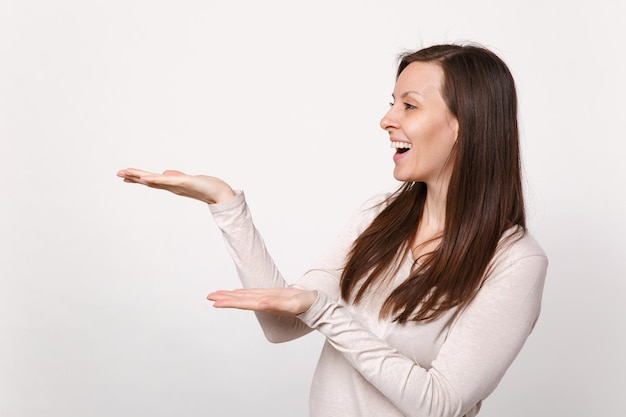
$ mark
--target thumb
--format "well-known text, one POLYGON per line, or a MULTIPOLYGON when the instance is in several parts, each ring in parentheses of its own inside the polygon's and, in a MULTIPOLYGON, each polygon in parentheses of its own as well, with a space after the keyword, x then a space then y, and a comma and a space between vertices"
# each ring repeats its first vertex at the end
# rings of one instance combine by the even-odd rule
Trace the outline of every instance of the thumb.
POLYGON ((185 175, 183 172, 175 170, 165 170, 164 172, 163 170, 163 175, 168 176, 176 176, 185 175))

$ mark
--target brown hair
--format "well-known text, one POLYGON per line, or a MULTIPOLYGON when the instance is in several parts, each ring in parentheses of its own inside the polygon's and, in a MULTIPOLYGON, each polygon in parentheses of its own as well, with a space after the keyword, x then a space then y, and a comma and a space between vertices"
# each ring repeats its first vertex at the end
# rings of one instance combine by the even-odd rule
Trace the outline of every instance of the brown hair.
MULTIPOLYGON (((505 230, 517 224, 525 231, 525 217, 522 187, 517 118, 517 99, 513 77, 505 63, 491 51, 477 45, 436 45, 400 56, 397 77, 410 64, 417 61, 436 63, 443 69, 442 95, 451 113, 457 118, 459 125, 458 138, 451 154, 453 169, 447 194, 445 224, 440 244, 420 265, 416 264, 407 279, 393 290, 383 305, 380 314, 382 318, 391 316, 399 322, 435 319, 451 308, 468 304, 480 286, 490 261, 505 230)), ((341 293, 344 300, 358 303, 373 283, 380 279, 397 261, 405 256, 409 245, 419 226, 428 189, 424 183, 404 183, 388 200, 388 204, 354 243, 341 277, 341 293)))

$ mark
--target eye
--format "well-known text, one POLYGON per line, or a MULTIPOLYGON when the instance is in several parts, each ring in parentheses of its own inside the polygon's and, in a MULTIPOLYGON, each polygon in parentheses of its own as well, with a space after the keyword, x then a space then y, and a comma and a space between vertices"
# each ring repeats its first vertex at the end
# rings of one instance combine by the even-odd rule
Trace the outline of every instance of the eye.
POLYGON ((396 103, 392 102, 387 103, 389 104, 389 107, 394 107, 392 106, 396 103))
POLYGON ((410 110, 418 108, 414 105, 410 103, 405 102, 404 104, 405 110, 410 110))

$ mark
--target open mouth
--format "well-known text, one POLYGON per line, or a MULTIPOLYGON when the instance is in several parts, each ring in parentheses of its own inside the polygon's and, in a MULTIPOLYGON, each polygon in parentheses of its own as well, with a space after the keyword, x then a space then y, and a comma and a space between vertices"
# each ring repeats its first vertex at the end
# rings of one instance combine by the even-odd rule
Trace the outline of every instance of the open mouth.
POLYGON ((396 149, 396 153, 401 154, 402 154, 408 151, 412 146, 410 143, 406 142, 402 142, 392 141, 391 143, 391 147, 396 149))

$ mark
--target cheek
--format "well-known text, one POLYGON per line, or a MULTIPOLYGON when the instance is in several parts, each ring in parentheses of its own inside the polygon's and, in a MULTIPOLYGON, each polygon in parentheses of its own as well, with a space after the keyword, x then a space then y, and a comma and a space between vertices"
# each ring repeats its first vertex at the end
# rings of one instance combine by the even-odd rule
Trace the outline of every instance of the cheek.
POLYGON ((434 127, 437 132, 436 135, 443 146, 444 146, 451 150, 455 143, 457 138, 457 132, 458 130, 456 120, 450 115, 446 115, 446 117, 442 117, 434 127))
POLYGON ((449 154, 455 143, 456 139, 456 132, 451 129, 447 120, 439 120, 438 122, 430 125, 425 129, 420 132, 420 138, 421 146, 427 149, 431 149, 433 152, 440 153, 449 154))
POLYGON ((444 168, 450 161, 452 152, 454 148, 456 136, 454 132, 449 129, 447 125, 438 125, 433 127, 424 133, 423 141, 419 148, 417 155, 421 162, 436 170, 444 168))

